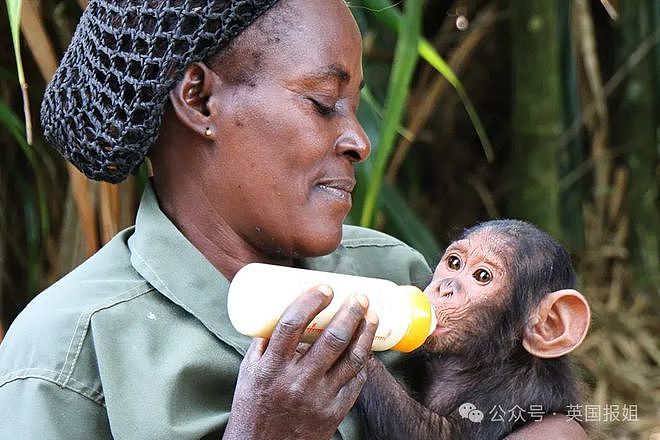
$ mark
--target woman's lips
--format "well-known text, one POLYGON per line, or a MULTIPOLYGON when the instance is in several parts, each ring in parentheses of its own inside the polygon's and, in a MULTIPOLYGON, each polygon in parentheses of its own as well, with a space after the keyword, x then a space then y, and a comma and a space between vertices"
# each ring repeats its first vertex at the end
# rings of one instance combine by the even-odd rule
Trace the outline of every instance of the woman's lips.
POLYGON ((325 193, 338 200, 350 203, 352 198, 351 194, 355 186, 355 179, 326 179, 316 184, 316 188, 317 188, 325 193))
POLYGON ((334 187, 325 185, 318 185, 319 188, 324 191, 337 198, 344 199, 350 199, 351 197, 351 193, 341 188, 334 187))

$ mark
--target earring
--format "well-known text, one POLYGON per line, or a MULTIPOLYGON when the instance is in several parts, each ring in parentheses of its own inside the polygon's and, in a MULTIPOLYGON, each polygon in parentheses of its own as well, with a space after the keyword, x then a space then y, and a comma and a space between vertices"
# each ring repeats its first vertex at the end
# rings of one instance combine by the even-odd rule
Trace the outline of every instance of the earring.
POLYGON ((213 133, 212 132, 211 128, 209 127, 207 127, 204 134, 205 134, 206 137, 211 137, 213 133))

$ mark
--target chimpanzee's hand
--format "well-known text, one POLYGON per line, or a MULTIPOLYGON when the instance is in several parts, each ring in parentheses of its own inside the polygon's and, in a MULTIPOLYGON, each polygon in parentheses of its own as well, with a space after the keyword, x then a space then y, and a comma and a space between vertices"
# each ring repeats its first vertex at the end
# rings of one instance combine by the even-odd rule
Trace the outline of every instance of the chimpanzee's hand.
POLYGON ((247 352, 240 369, 229 421, 223 438, 244 439, 326 439, 331 437, 354 403, 367 377, 365 365, 376 330, 377 318, 370 311, 366 316, 367 302, 365 297, 350 299, 342 306, 324 332, 310 347, 300 342, 302 334, 313 318, 330 303, 332 295, 330 289, 323 286, 303 293, 284 313, 270 340, 255 338, 247 352))

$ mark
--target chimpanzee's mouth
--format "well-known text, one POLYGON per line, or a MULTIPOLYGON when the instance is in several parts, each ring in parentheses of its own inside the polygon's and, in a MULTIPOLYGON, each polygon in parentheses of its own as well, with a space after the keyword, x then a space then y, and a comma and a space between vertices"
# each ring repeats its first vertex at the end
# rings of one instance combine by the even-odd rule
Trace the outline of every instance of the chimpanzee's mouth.
POLYGON ((429 336, 429 338, 434 338, 439 336, 443 334, 446 330, 446 328, 441 326, 438 324, 434 330, 429 336))

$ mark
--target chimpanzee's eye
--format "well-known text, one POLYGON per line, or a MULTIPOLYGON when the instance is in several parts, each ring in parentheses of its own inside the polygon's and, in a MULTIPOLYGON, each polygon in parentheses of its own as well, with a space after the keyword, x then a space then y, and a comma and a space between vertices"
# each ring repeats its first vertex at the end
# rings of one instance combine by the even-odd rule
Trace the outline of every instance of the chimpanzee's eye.
POLYGON ((473 273, 473 277, 479 282, 482 283, 487 283, 491 281, 492 280, 492 276, 490 272, 484 269, 478 269, 473 273))
POLYGON ((459 257, 453 254, 447 257, 447 263, 448 267, 452 270, 459 270, 461 267, 461 261, 459 257))

